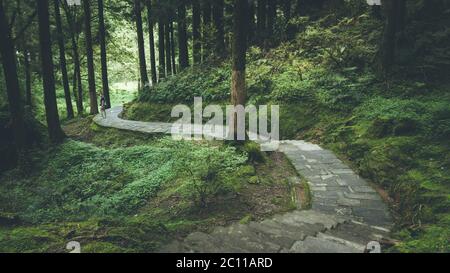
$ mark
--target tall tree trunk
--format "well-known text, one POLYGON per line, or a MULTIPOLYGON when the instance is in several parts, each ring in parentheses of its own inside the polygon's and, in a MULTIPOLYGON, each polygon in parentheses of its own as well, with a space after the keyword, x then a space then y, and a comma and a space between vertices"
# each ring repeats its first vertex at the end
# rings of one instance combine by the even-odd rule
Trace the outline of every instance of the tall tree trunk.
POLYGON ((255 19, 256 13, 256 4, 255 0, 251 0, 249 1, 249 5, 248 28, 248 32, 247 34, 249 43, 253 43, 255 38, 256 30, 256 23, 255 19))
POLYGON ((291 18, 292 7, 291 0, 283 0, 283 12, 287 23, 288 22, 291 18))
POLYGON ((107 62, 106 36, 106 32, 104 18, 104 4, 103 0, 98 0, 98 4, 99 34, 101 53, 101 60, 102 80, 103 94, 105 99, 106 107, 107 109, 111 108, 111 103, 109 86, 107 62))
POLYGON ((140 0, 134 0, 134 9, 137 33, 137 34, 139 57, 140 78, 141 88, 143 88, 150 83, 148 78, 146 62, 145 51, 144 37, 143 33, 142 20, 140 0))
POLYGON ((166 75, 168 76, 173 74, 172 71, 171 54, 171 50, 170 31, 170 25, 169 20, 171 19, 166 19, 165 30, 165 40, 166 50, 165 48, 166 54, 165 53, 166 59, 166 75))
MULTIPOLYGON (((77 92, 73 92, 76 100, 77 112, 79 116, 83 115, 84 111, 83 100, 83 89, 81 79, 81 69, 78 45, 76 37, 76 33, 78 33, 75 21, 76 18, 73 18, 70 13, 69 7, 67 5, 63 5, 68 23, 70 27, 71 31, 71 39, 73 55, 74 69, 74 84, 73 89, 77 88, 77 92)), ((76 17, 76 14, 73 16, 76 17)))
POLYGON ((166 61, 165 52, 165 27, 163 15, 159 14, 158 27, 158 35, 159 49, 158 47, 159 55, 159 81, 160 81, 165 78, 166 74, 165 75, 166 64, 165 59, 166 61))
POLYGON ((155 50, 154 29, 154 23, 153 18, 154 16, 152 10, 152 4, 151 0, 147 0, 146 2, 147 6, 148 22, 149 35, 150 53, 151 73, 152 84, 155 85, 157 82, 156 58, 155 50))
POLYGON ((53 64, 51 44, 50 33, 49 8, 49 4, 48 0, 36 1, 39 26, 39 35, 41 54, 43 81, 44 95, 44 99, 47 123, 50 140, 54 143, 59 143, 63 140, 65 136, 61 128, 58 113, 55 89, 55 83, 53 71, 53 64))
POLYGON ((258 0, 257 3, 257 28, 258 38, 263 40, 266 35, 265 30, 266 32, 267 18, 267 1, 269 0, 258 0))
POLYGON ((202 3, 202 12, 203 24, 202 35, 203 39, 202 48, 202 54, 203 62, 207 60, 211 54, 211 40, 212 20, 212 8, 210 0, 203 0, 202 3))
POLYGON ((91 15, 90 0, 83 0, 84 13, 85 19, 85 37, 87 57, 88 71, 89 94, 90 96, 90 115, 98 114, 98 106, 96 90, 95 74, 94 65, 93 47, 92 43, 91 20, 91 15))
MULTIPOLYGON (((246 66, 247 35, 247 29, 246 25, 248 13, 248 4, 247 0, 234 0, 233 31, 232 64, 232 72, 231 95, 231 101, 233 105, 241 105, 245 106, 246 100, 246 84, 245 80, 246 66)), ((234 132, 237 133, 236 129, 237 127, 237 114, 235 114, 233 118, 234 132)))
POLYGON ((30 52, 26 49, 25 48, 24 55, 24 61, 25 75, 26 85, 25 89, 26 105, 32 107, 32 86, 31 88, 32 82, 31 84, 32 78, 31 63, 31 57, 30 52))
POLYGON ((381 50, 382 54, 381 59, 382 69, 386 74, 389 73, 391 67, 395 60, 396 34, 398 27, 398 17, 397 19, 398 14, 399 0, 395 0, 387 1, 386 0, 382 2, 387 12, 386 21, 381 50))
POLYGON ((192 27, 193 29, 193 58, 194 64, 200 64, 201 62, 201 47, 202 41, 200 29, 201 22, 201 18, 200 5, 199 0, 192 0, 193 25, 192 27))
POLYGON ((224 0, 214 0, 213 5, 213 19, 214 23, 215 39, 215 52, 220 58, 224 57, 226 52, 225 48, 224 29, 224 0))
POLYGON ((179 60, 180 68, 181 70, 186 68, 189 67, 189 60, 188 45, 187 36, 186 13, 186 6, 184 0, 182 0, 178 8, 178 42, 179 56, 179 60))
POLYGON ((295 14, 298 15, 303 15, 305 14, 303 2, 305 1, 303 0, 297 0, 295 4, 295 14))
POLYGON ((274 34, 274 30, 277 14, 277 0, 269 0, 268 3, 268 7, 267 12, 268 10, 267 19, 267 27, 268 37, 270 37, 274 34))
POLYGON ((24 147, 26 138, 24 121, 23 116, 23 106, 21 100, 20 87, 18 77, 15 55, 15 51, 8 22, 3 5, 3 1, 0 1, 0 33, 2 33, 2 41, 0 44, 0 53, 2 58, 2 62, 8 100, 8 104, 15 144, 17 152, 21 151, 24 147))
POLYGON ((70 119, 74 118, 74 113, 71 96, 68 76, 67 69, 65 51, 65 46, 63 33, 62 26, 60 10, 59 0, 54 0, 55 18, 56 25, 57 29, 57 32, 59 51, 60 67, 62 76, 63 84, 67 114, 67 118, 70 119))
POLYGON ((169 24, 170 30, 170 40, 171 50, 171 54, 172 70, 173 74, 175 74, 177 73, 176 66, 176 53, 175 46, 174 29, 173 22, 172 20, 169 24))

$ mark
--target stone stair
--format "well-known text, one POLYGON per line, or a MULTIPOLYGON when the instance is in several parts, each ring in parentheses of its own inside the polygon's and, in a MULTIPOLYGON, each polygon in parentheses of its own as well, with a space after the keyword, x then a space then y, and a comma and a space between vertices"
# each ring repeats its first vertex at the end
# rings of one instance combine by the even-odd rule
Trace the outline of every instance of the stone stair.
MULTIPOLYGON (((270 151, 276 150, 285 154, 300 175, 304 177, 308 182, 312 197, 311 204, 313 210, 303 211, 299 210, 281 215, 259 222, 251 222, 245 225, 237 223, 227 227, 218 227, 210 234, 199 232, 192 233, 182 240, 173 242, 162 248, 159 252, 202 252, 236 253, 245 252, 280 252, 311 253, 342 252, 347 253, 364 252, 369 242, 380 241, 384 238, 389 238, 389 230, 393 222, 388 209, 377 192, 370 185, 330 151, 324 149, 317 145, 300 140, 285 140, 268 142, 259 141, 263 150, 270 151)), ((124 120, 119 117, 123 107, 117 107, 107 110, 107 118, 103 118, 99 115, 93 119, 100 126, 151 134, 171 134, 172 124, 166 123, 131 121, 124 120)))
POLYGON ((380 240, 389 236, 389 230, 354 221, 348 218, 320 212, 313 210, 302 211, 298 210, 283 215, 279 215, 261 222, 251 222, 247 224, 234 224, 227 227, 219 227, 209 234, 201 232, 196 232, 189 235, 182 241, 175 241, 161 249, 160 252, 167 253, 361 253, 365 252, 368 243, 375 240, 380 240))

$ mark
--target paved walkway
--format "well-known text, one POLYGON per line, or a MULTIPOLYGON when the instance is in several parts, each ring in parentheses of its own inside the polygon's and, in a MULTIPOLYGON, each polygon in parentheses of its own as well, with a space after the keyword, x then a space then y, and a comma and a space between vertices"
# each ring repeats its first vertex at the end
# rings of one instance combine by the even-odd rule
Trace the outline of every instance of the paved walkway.
MULTIPOLYGON (((389 229, 392 225, 392 220, 389 214, 388 209, 374 189, 370 187, 366 181, 356 174, 330 151, 323 149, 318 145, 296 140, 280 141, 278 150, 286 155, 290 160, 299 174, 306 178, 309 184, 312 195, 312 210, 298 210, 260 222, 252 222, 246 225, 236 224, 226 227, 219 227, 209 234, 197 232, 191 234, 182 241, 176 241, 163 248, 161 252, 226 252, 230 253, 243 252, 363 252, 370 241, 378 241, 389 236, 389 229)), ((116 107, 107 111, 107 119, 97 116, 93 120, 100 126, 145 133, 153 133, 170 134, 172 125, 167 123, 144 122, 124 120, 118 117, 124 108, 116 107)))

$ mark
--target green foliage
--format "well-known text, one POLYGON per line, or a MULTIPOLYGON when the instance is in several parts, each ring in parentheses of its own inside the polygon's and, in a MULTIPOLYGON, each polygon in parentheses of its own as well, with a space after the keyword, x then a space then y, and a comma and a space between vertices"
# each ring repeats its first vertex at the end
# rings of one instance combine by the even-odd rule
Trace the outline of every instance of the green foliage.
POLYGON ((374 135, 380 137, 390 135, 395 135, 414 134, 420 132, 425 135, 440 137, 448 136, 448 124, 450 121, 450 108, 448 103, 436 100, 428 101, 413 99, 399 99, 395 98, 389 99, 379 97, 375 97, 362 105, 357 111, 359 116, 372 122, 370 130, 374 135))
POLYGON ((236 155, 234 147, 226 147, 224 150, 218 147, 208 148, 197 147, 195 150, 187 146, 176 149, 180 156, 183 156, 187 159, 179 162, 181 170, 189 176, 189 181, 186 185, 201 207, 206 207, 210 199, 225 191, 233 190, 230 180, 229 173, 236 171, 238 166, 241 165, 247 161, 247 157, 245 154, 240 156, 236 155))
POLYGON ((69 141, 51 151, 47 157, 38 152, 33 160, 39 173, 34 173, 32 177, 24 177, 17 179, 17 173, 11 172, 2 178, 2 184, 6 185, 0 189, 0 196, 3 210, 19 213, 21 219, 31 222, 47 222, 65 219, 82 220, 92 216, 115 216, 132 214, 137 209, 145 205, 161 188, 165 184, 180 178, 184 172, 187 161, 192 164, 191 168, 200 168, 198 175, 202 178, 203 156, 218 158, 215 168, 222 171, 231 170, 246 161, 246 156, 236 155, 231 148, 212 147, 190 143, 174 143, 168 140, 163 140, 152 146, 145 145, 109 150, 91 145, 73 141, 69 141), (29 187, 30 183, 36 186, 29 187))
POLYGON ((226 66, 217 68, 215 67, 189 68, 180 73, 175 77, 169 77, 157 85, 151 88, 149 92, 143 92, 140 96, 140 100, 143 101, 157 103, 171 103, 175 102, 182 103, 193 103, 193 98, 196 96, 202 97, 206 101, 218 101, 228 99, 230 95, 229 82, 232 76, 226 66))
POLYGON ((249 161, 253 163, 260 163, 265 161, 264 153, 262 151, 261 153, 261 148, 259 144, 256 144, 258 143, 248 141, 248 142, 245 143, 244 148, 249 157, 249 161))

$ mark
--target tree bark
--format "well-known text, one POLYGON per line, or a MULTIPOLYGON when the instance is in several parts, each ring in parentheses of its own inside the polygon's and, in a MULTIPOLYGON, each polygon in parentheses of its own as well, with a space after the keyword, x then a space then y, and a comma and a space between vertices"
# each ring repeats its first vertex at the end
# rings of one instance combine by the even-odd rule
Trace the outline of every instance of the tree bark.
POLYGON ((170 30, 170 24, 169 20, 171 19, 166 19, 165 29, 165 33, 166 57, 166 76, 173 75, 172 70, 171 53, 171 49, 170 30))
POLYGON ((142 20, 141 9, 140 0, 134 0, 134 9, 137 34, 139 57, 140 78, 141 88, 143 88, 149 84, 149 79, 148 79, 146 62, 145 51, 144 37, 143 33, 142 20))
POLYGON ((181 70, 186 68, 189 67, 189 60, 188 45, 187 36, 186 15, 186 9, 185 2, 183 1, 182 0, 178 8, 178 42, 179 56, 179 60, 180 68, 181 70))
POLYGON ((277 14, 277 0, 269 0, 268 3, 267 25, 268 38, 269 37, 270 37, 274 34, 274 30, 277 14))
POLYGON ((385 74, 389 73, 391 67, 395 60, 396 34, 398 27, 398 17, 397 19, 398 12, 398 8, 399 4, 398 0, 393 0, 389 1, 383 1, 383 5, 384 5, 387 13, 384 33, 383 38, 381 51, 382 53, 382 69, 385 74))
POLYGON ((201 18, 200 5, 199 0, 192 0, 193 26, 192 25, 193 31, 193 58, 194 64, 200 64, 201 62, 201 47, 202 41, 200 29, 201 22, 201 18))
POLYGON ((225 51, 224 26, 224 0, 215 0, 213 3, 213 16, 215 36, 215 51, 216 55, 221 58, 225 57, 226 49, 225 51))
POLYGON ((32 107, 32 82, 31 84, 32 79, 31 63, 31 57, 30 52, 26 49, 25 48, 24 55, 24 65, 25 71, 26 85, 25 89, 26 101, 26 105, 32 107))
POLYGON ((8 107, 9 109, 16 151, 18 152, 24 148, 26 139, 23 110, 23 106, 21 100, 20 87, 18 77, 15 55, 15 51, 8 23, 3 5, 3 1, 0 1, 0 31, 3 35, 0 45, 0 53, 2 58, 2 62, 8 100, 8 107))
POLYGON ((67 70, 65 51, 65 46, 63 33, 62 26, 60 10, 59 0, 54 0, 55 18, 57 32, 59 51, 60 66, 62 77, 64 91, 66 107, 67 111, 67 119, 74 119, 74 111, 73 109, 71 95, 67 70))
POLYGON ((249 43, 253 43, 254 41, 255 36, 257 27, 256 26, 256 22, 255 18, 256 14, 256 5, 254 0, 250 0, 252 1, 249 1, 249 7, 248 26, 248 35, 247 33, 249 43))
POLYGON ((202 3, 202 18, 203 16, 202 35, 203 39, 202 46, 202 57, 204 63, 207 59, 208 59, 211 54, 211 34, 210 36, 212 29, 212 7, 210 1, 211 0, 203 0, 202 3))
POLYGON ((156 58, 155 50, 154 29, 154 25, 152 9, 152 5, 151 0, 147 0, 146 2, 147 6, 148 21, 149 35, 150 53, 151 73, 152 84, 154 85, 157 83, 157 79, 156 58))
POLYGON ((83 89, 81 79, 81 69, 79 53, 78 45, 76 37, 77 30, 76 28, 75 19, 71 16, 69 8, 67 5, 63 5, 66 15, 67 20, 71 30, 71 40, 73 53, 74 71, 74 84, 73 89, 77 88, 77 92, 73 92, 76 100, 77 112, 79 116, 83 115, 84 111, 83 100, 83 89))
POLYGON ((41 55, 43 81, 44 95, 44 99, 47 123, 50 140, 54 143, 60 143, 65 137, 60 125, 55 89, 55 83, 53 71, 53 64, 51 44, 50 33, 49 8, 49 4, 48 0, 36 1, 37 6, 39 27, 39 35, 41 55))
POLYGON ((257 29, 258 37, 259 39, 263 39, 265 36, 266 27, 267 23, 267 0, 258 0, 257 3, 257 29))
POLYGON ((166 64, 165 59, 166 61, 165 52, 165 28, 164 19, 162 15, 160 14, 158 22, 158 34, 159 50, 158 48, 159 54, 159 81, 160 81, 165 78, 166 74, 165 75, 166 64))
POLYGON ((176 64, 176 54, 175 45, 174 30, 173 21, 171 20, 169 24, 170 32, 170 41, 171 55, 172 69, 172 73, 175 74, 177 73, 176 64))
MULTIPOLYGON (((241 105, 245 106, 246 100, 246 84, 245 80, 247 40, 247 29, 246 25, 248 12, 248 7, 247 0, 234 0, 233 31, 232 64, 232 73, 231 96, 231 101, 233 105, 241 105)), ((233 123, 236 129, 237 123, 237 117, 235 114, 233 123)))
POLYGON ((106 107, 107 109, 111 108, 111 103, 109 86, 108 73, 107 59, 106 36, 106 32, 104 18, 104 4, 103 0, 98 0, 98 4, 99 34, 101 53, 101 60, 102 80, 103 94, 105 99, 106 107))
POLYGON ((98 114, 98 106, 96 88, 94 62, 91 26, 91 15, 90 0, 84 0, 83 2, 85 23, 85 39, 87 56, 88 72, 89 93, 90 99, 90 115, 98 114))

